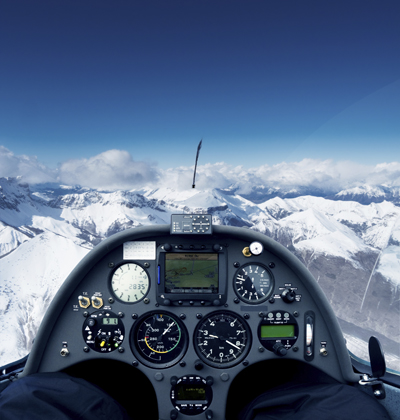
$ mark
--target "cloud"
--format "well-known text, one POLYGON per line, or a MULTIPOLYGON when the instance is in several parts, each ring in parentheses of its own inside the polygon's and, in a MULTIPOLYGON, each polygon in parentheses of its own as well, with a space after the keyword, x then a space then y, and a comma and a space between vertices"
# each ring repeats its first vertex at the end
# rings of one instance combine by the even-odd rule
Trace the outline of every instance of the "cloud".
MULTIPOLYGON (((222 162, 197 166, 196 188, 200 190, 215 188, 234 188, 241 194, 250 193, 252 188, 260 186, 278 188, 287 190, 300 187, 317 187, 326 193, 335 193, 345 189, 367 184, 372 185, 400 186, 400 163, 396 162, 374 165, 363 165, 348 161, 341 161, 309 159, 304 159, 299 162, 282 162, 275 165, 264 165, 249 169, 242 166, 233 166, 222 162)), ((86 159, 69 160, 63 163, 55 170, 50 169, 41 164, 36 157, 17 156, 4 147, 0 145, 0 176, 21 177, 25 181, 32 184, 46 182, 57 182, 72 185, 78 185, 105 190, 153 188, 163 187, 183 191, 191 189, 194 166, 171 168, 163 171, 154 164, 134 160, 129 152, 121 150, 110 150, 86 159)))
POLYGON ((9 150, 3 146, 0 146, 0 177, 21 177, 26 182, 34 184, 48 182, 53 182, 57 180, 57 172, 48 168, 44 165, 38 162, 37 157, 24 155, 18 156, 15 155, 9 150))
POLYGON ((156 168, 149 163, 133 160, 131 155, 127 151, 117 150, 109 150, 88 159, 81 159, 69 160, 61 164, 59 168, 59 178, 62 183, 71 184, 77 184, 99 189, 111 190, 141 188, 146 187, 158 181, 159 174, 156 168))
MULTIPOLYGON (((200 189, 219 188, 234 188, 240 193, 245 194, 250 193, 253 187, 262 186, 269 188, 281 188, 287 190, 302 187, 316 187, 327 193, 335 193, 345 189, 366 184, 375 185, 400 186, 400 162, 385 163, 374 166, 363 165, 349 161, 341 161, 309 159, 304 159, 299 162, 284 162, 274 165, 263 165, 259 167, 247 169, 242 166, 234 166, 223 163, 202 165, 197 168, 196 187, 200 189)), ((193 175, 193 167, 168 168, 163 177, 163 186, 179 189, 186 189, 191 187, 193 175)))

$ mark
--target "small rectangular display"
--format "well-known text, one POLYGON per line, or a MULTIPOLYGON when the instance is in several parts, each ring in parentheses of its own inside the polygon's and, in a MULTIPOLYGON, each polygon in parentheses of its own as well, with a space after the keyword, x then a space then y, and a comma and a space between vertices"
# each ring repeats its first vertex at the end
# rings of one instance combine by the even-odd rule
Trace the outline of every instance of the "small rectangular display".
POLYGON ((103 325, 118 325, 118 318, 111 318, 107 317, 109 318, 103 318, 102 321, 103 325))
POLYGON ((177 403, 184 402, 193 401, 206 403, 206 391, 204 386, 194 385, 190 385, 182 384, 177 387, 177 403))
POLYGON ((295 333, 295 326, 293 325, 262 325, 261 328, 261 338, 289 338, 294 337, 295 333))
POLYGON ((170 293, 218 293, 219 276, 218 275, 218 254, 214 253, 165 253, 165 292, 170 293))

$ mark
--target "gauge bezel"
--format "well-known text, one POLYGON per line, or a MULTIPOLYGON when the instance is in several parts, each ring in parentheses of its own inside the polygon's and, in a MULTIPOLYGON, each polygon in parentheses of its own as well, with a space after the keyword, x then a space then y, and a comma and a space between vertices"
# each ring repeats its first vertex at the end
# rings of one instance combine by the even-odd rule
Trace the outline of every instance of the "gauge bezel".
POLYGON ((135 304, 142 301, 144 299, 145 299, 148 294, 151 287, 150 275, 149 274, 145 268, 140 264, 135 261, 125 261, 120 264, 119 264, 114 268, 110 274, 108 283, 110 291, 114 299, 125 304, 135 304), (113 285, 113 278, 115 274, 121 267, 125 266, 126 265, 135 265, 139 267, 146 273, 148 282, 147 288, 144 294, 140 299, 132 301, 128 301, 120 298, 115 291, 113 285))
MULTIPOLYGON (((222 310, 218 311, 212 312, 203 317, 198 323, 195 329, 193 337, 193 342, 195 350, 200 359, 205 363, 210 366, 222 369, 235 366, 243 361, 247 356, 250 350, 252 343, 252 335, 251 330, 247 322, 238 314, 234 312, 222 310), (245 338, 244 349, 232 360, 222 361, 218 361, 210 360, 203 352, 199 347, 202 344, 198 342, 202 338, 199 334, 204 326, 209 320, 219 316, 227 316, 238 319, 244 328, 245 334, 245 338)), ((208 336, 211 334, 207 334, 208 336)))
POLYGON ((273 275, 270 269, 265 265, 261 263, 257 262, 250 262, 245 264, 244 264, 237 269, 233 278, 233 288, 236 294, 240 300, 248 304, 255 305, 262 303, 269 299, 273 293, 275 285, 275 280, 273 275), (239 272, 249 266, 256 266, 260 267, 265 270, 268 274, 270 283, 268 291, 266 294, 258 299, 249 299, 243 296, 243 295, 239 290, 236 283, 239 272))
POLYGON ((131 349, 135 356, 140 362, 149 367, 159 369, 168 368, 174 365, 180 361, 186 353, 188 347, 189 337, 186 326, 178 316, 169 312, 160 310, 154 310, 146 313, 139 318, 132 327, 129 338, 131 349), (162 315, 171 318, 178 326, 181 332, 181 336, 172 357, 167 353, 160 353, 160 361, 150 357, 151 351, 147 355, 142 349, 139 344, 138 338, 138 334, 145 321, 151 318, 155 315, 162 315))

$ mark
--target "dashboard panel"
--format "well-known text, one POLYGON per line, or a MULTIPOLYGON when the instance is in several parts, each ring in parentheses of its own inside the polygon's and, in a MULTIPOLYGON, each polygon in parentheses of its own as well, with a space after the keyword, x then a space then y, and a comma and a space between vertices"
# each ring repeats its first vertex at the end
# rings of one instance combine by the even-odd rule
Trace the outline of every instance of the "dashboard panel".
POLYGON ((307 269, 286 249, 266 236, 248 229, 212 225, 210 215, 173 215, 171 225, 142 227, 121 232, 102 242, 83 259, 65 281, 50 306, 40 328, 23 374, 60 371, 85 372, 85 366, 96 366, 87 376, 100 377, 114 389, 126 387, 126 401, 138 399, 133 405, 143 404, 144 398, 140 392, 146 381, 152 390, 158 419, 162 420, 177 419, 227 419, 227 402, 235 399, 235 388, 256 389, 260 378, 270 388, 291 378, 290 372, 301 366, 302 378, 311 381, 317 373, 337 382, 350 383, 360 379, 353 372, 341 330, 325 296, 307 269))

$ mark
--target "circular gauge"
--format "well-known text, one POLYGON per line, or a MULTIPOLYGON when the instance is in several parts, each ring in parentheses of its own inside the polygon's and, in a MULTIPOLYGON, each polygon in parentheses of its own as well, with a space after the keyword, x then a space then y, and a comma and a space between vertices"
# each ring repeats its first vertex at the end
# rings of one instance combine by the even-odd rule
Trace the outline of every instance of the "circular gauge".
POLYGON ((143 299, 146 295, 149 289, 149 277, 147 273, 140 265, 133 263, 126 263, 117 268, 112 275, 111 282, 111 289, 116 298, 126 303, 135 303, 143 299))
POLYGON ((234 290, 241 300, 247 303, 253 304, 257 304, 262 302, 269 298, 273 290, 274 284, 273 276, 267 268, 261 264, 249 263, 238 269, 234 278, 234 290))
POLYGON ((256 256, 260 255, 263 251, 263 245, 259 242, 255 241, 250 244, 249 249, 251 253, 252 254, 256 256))
POLYGON ((132 350, 137 358, 142 361, 145 365, 152 367, 163 368, 169 367, 178 362, 183 356, 188 346, 188 342, 186 329, 182 322, 172 314, 160 313, 152 312, 145 315, 139 320, 133 329, 130 337, 132 350))
POLYGON ((215 312, 202 319, 197 326, 194 335, 194 342, 196 351, 199 357, 207 364, 216 367, 223 368, 233 366, 239 363, 246 357, 251 345, 251 332, 246 322, 235 313, 225 311, 223 312, 215 312))

